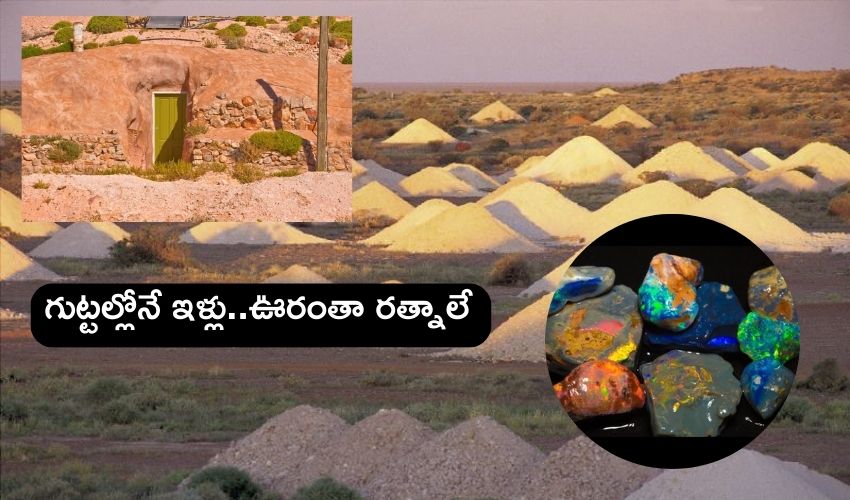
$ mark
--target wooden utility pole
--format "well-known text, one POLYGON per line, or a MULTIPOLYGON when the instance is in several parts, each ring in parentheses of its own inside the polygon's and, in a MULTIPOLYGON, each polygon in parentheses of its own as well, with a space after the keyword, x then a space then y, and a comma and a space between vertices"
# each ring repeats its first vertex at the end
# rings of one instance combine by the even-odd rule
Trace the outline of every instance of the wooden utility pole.
POLYGON ((328 171, 327 137, 328 129, 327 117, 328 85, 328 31, 329 29, 327 16, 319 16, 319 23, 320 30, 319 41, 318 84, 317 140, 318 140, 317 164, 317 171, 328 171))

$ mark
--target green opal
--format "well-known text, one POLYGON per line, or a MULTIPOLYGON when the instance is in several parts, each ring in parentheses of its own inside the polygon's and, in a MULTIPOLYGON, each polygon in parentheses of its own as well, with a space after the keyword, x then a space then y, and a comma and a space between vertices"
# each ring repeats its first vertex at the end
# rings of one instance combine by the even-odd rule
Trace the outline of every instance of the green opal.
POLYGON ((741 351, 748 355, 752 360, 758 360, 772 358, 784 363, 799 355, 800 337, 799 324, 766 317, 751 311, 738 326, 737 335, 741 351))

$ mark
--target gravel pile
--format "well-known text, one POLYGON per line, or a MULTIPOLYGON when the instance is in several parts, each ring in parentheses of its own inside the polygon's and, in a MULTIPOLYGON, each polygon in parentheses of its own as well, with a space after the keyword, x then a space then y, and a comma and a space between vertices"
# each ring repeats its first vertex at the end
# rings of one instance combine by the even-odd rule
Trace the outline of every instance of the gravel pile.
POLYGON ((307 244, 330 243, 324 239, 307 234, 292 226, 283 222, 204 222, 193 227, 182 234, 179 240, 187 243, 206 244, 242 244, 261 245, 284 244, 307 244))
POLYGON ((594 126, 610 129, 618 126, 624 123, 640 129, 651 128, 655 126, 654 124, 641 115, 625 105, 619 105, 619 106, 592 124, 594 126))
POLYGON ((411 196, 450 197, 483 197, 483 192, 457 177, 448 171, 438 167, 427 167, 401 181, 400 186, 411 196))
POLYGON ((701 179, 716 182, 724 182, 735 178, 737 174, 716 160, 699 147, 688 141, 681 141, 665 148, 622 177, 625 182, 634 184, 641 183, 640 174, 647 172, 662 172, 668 175, 670 179, 677 181, 691 179, 701 179))
POLYGON ((442 168, 464 182, 480 190, 491 191, 499 187, 501 183, 472 165, 459 163, 452 163, 442 168))
POLYGON ((130 236, 127 232, 111 222, 78 222, 56 232, 47 240, 30 252, 32 257, 58 257, 103 259, 109 257, 109 248, 117 242, 130 236))
POLYGON ((352 198, 352 213, 354 220, 363 220, 374 217, 379 217, 397 220, 408 214, 414 207, 391 190, 377 181, 373 181, 354 192, 352 198))
POLYGON ((447 143, 453 143, 458 141, 439 127, 426 119, 422 118, 418 118, 398 131, 382 142, 386 144, 426 144, 433 141, 437 141, 447 143))
POLYGON ((52 281, 62 279, 56 274, 37 263, 4 239, 0 238, 0 281, 30 281, 43 280, 52 281))
POLYGON ((618 155, 594 137, 588 136, 579 136, 565 143, 539 163, 517 175, 537 179, 547 183, 571 185, 606 183, 620 183, 623 176, 628 174, 632 171, 632 167, 618 155))

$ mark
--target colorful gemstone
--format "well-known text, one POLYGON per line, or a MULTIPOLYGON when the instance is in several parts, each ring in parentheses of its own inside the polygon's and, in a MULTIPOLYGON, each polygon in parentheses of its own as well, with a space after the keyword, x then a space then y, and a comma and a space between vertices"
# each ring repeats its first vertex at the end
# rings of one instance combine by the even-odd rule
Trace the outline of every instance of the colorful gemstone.
POLYGON ((568 303, 573 303, 605 293, 613 286, 615 277, 613 269, 607 267, 585 266, 573 266, 566 271, 557 288, 550 304, 549 316, 559 311, 568 303))
POLYGON ((597 360, 583 363, 570 372, 564 380, 553 386, 557 397, 566 411, 576 418, 584 418, 593 416, 624 413, 643 407, 645 400, 645 394, 639 380, 635 374, 619 363, 607 360, 597 360))
POLYGON ((786 398, 793 384, 794 378, 794 373, 777 360, 772 358, 765 358, 751 363, 744 368, 741 378, 741 384, 744 396, 763 418, 767 419, 774 415, 786 398))
POLYGON ((748 301, 751 310, 769 318, 790 322, 798 322, 792 297, 783 276, 775 266, 771 266, 753 273, 749 280, 748 301))
POLYGON ((640 312, 644 319, 662 328, 673 331, 681 331, 689 327, 698 315, 699 307, 696 298, 696 287, 702 280, 702 266, 700 262, 689 258, 664 253, 653 256, 649 269, 638 291, 640 299, 640 312))
POLYGON ((800 330, 798 324, 769 318, 755 312, 750 312, 738 326, 737 335, 741 351, 748 355, 753 360, 772 358, 784 363, 798 356, 800 344, 800 330))

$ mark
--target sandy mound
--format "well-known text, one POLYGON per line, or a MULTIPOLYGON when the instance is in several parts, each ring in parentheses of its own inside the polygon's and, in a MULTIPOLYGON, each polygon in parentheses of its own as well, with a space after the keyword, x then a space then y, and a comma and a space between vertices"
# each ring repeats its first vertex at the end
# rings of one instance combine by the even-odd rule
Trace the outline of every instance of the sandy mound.
POLYGON ((389 246, 386 250, 419 253, 493 253, 540 252, 542 249, 497 220, 484 208, 474 203, 471 203, 445 210, 426 222, 415 227, 405 233, 389 246))
POLYGON ((393 220, 397 220, 403 217, 413 209, 412 205, 400 197, 388 188, 376 181, 373 181, 353 193, 352 200, 352 205, 353 217, 356 221, 374 217, 388 218, 393 220))
POLYGON ((481 345, 469 348, 457 348, 434 354, 439 357, 457 357, 488 361, 508 361, 545 362, 544 343, 548 310, 552 297, 550 292, 515 314, 498 326, 481 345))
POLYGON ((0 225, 8 228, 13 232, 19 235, 29 237, 40 237, 49 236, 62 228, 53 222, 23 222, 21 215, 21 202, 18 197, 4 189, 0 188, 0 225))
POLYGON ((487 200, 482 203, 493 216, 518 233, 532 240, 547 240, 555 238, 577 237, 581 234, 576 229, 582 227, 590 212, 562 195, 555 189, 537 182, 524 182, 487 200))
POLYGON ((426 201, 416 207, 396 223, 386 228, 369 238, 362 240, 366 243, 372 245, 387 245, 391 244, 399 239, 409 231, 418 226, 430 220, 434 217, 448 209, 455 208, 455 205, 448 201, 438 198, 434 198, 426 201))
POLYGON ((32 257, 52 257, 89 258, 100 259, 109 257, 109 248, 117 242, 130 236, 130 234, 111 222, 78 222, 60 230, 30 252, 32 257))
POLYGON ((750 150, 740 157, 758 170, 764 170, 776 166, 782 162, 782 160, 766 149, 761 147, 757 147, 750 150))
POLYGON ((352 178, 356 178, 364 174, 368 173, 368 169, 358 160, 352 160, 352 168, 351 172, 352 178))
POLYGON ((603 97, 619 95, 620 93, 614 90, 609 87, 604 87, 594 91, 591 95, 594 97, 603 97))
POLYGON ((585 126, 591 123, 588 119, 578 114, 574 114, 565 120, 564 124, 568 127, 576 127, 585 126))
POLYGON ((233 443, 226 449, 212 458, 208 465, 224 465, 237 467, 247 472, 260 483, 288 497, 299 487, 318 477, 310 465, 315 459, 318 453, 328 448, 336 448, 338 444, 338 436, 346 431, 349 427, 342 419, 327 410, 300 405, 270 419, 254 432, 233 443))
POLYGON ((570 184, 592 184, 606 182, 620 182, 621 177, 633 171, 632 167, 615 153, 593 137, 587 136, 580 136, 569 141, 560 147, 541 161, 518 175, 537 179, 547 183, 570 184))
POLYGON ((436 167, 427 167, 401 181, 400 186, 411 196, 454 197, 470 197, 483 196, 482 192, 465 182, 446 170, 436 167))
POLYGON ((592 124, 594 126, 605 128, 613 128, 621 124, 626 124, 642 129, 655 127, 654 124, 624 104, 619 106, 592 124))
POLYGON ((376 499, 389 499, 478 498, 513 498, 522 493, 518 479, 528 474, 544 460, 544 454, 489 417, 478 417, 460 424, 424 444, 394 464, 388 464, 382 479, 371 482, 367 488, 376 499))
POLYGON ((752 450, 744 449, 724 459, 701 467, 667 470, 648 482, 626 498, 631 500, 654 499, 678 499, 682 498, 718 500, 748 498, 850 499, 850 487, 834 478, 813 471, 798 463, 785 462, 752 450))
POLYGON ((263 283, 303 283, 320 284, 331 283, 331 281, 317 273, 306 267, 296 264, 283 271, 263 280, 263 283))
POLYGON ((481 124, 491 123, 512 122, 526 122, 525 118, 506 105, 502 101, 498 100, 483 108, 469 118, 470 121, 481 124))
POLYGON ((745 175, 751 171, 756 170, 755 168, 743 159, 728 149, 712 146, 707 146, 702 148, 704 152, 739 176, 745 175))
POLYGON ((195 226, 183 233, 180 237, 180 241, 188 243, 203 244, 248 244, 253 245, 329 243, 329 241, 305 233, 288 224, 280 222, 205 222, 195 226))
POLYGON ((11 110, 6 108, 0 108, 0 133, 20 136, 22 132, 21 118, 18 114, 11 110))
POLYGON ((530 182, 537 182, 527 177, 518 176, 512 179, 495 190, 487 194, 478 200, 478 203, 484 205, 488 203, 492 200, 498 199, 508 191, 513 189, 520 185, 530 182))
POLYGON ((0 237, 0 281, 29 281, 46 280, 51 281, 61 279, 59 276, 35 262, 26 255, 4 239, 0 237))
POLYGON ((808 144, 770 170, 788 170, 804 166, 813 167, 817 172, 828 180, 838 184, 850 182, 850 154, 837 147, 827 143, 817 142, 808 144))
POLYGON ((837 188, 836 184, 829 181, 820 176, 816 180, 798 171, 793 170, 776 173, 775 175, 769 175, 761 179, 761 183, 749 191, 753 193, 762 193, 780 190, 796 193, 811 191, 827 191, 837 188))
MULTIPOLYGON (((525 481, 521 491, 529 492, 525 499, 586 498, 618 500, 635 491, 646 481, 660 473, 658 470, 633 464, 607 452, 584 435, 570 441, 557 450, 552 452, 543 463, 535 469, 525 481)), ((684 494, 680 499, 689 496, 684 494)))
POLYGON ((496 178, 500 183, 504 183, 533 167, 545 159, 547 156, 538 155, 537 155, 526 158, 519 166, 500 175, 496 178))
POLYGON ((713 158, 700 148, 687 141, 682 141, 665 148, 651 158, 647 160, 627 174, 623 176, 623 180, 630 183, 640 183, 639 175, 644 172, 651 172, 656 171, 666 173, 673 180, 700 179, 716 182, 727 181, 736 177, 735 173, 713 158))
POLYGON ((356 190, 373 181, 377 181, 398 194, 405 195, 404 189, 400 187, 400 182, 406 178, 405 176, 382 166, 373 160, 367 159, 357 162, 357 166, 365 169, 365 173, 359 174, 353 176, 353 189, 356 190))
POLYGON ((464 182, 476 189, 488 191, 491 191, 499 187, 502 184, 492 177, 486 174, 472 165, 459 163, 452 163, 442 168, 464 182))
POLYGON ((548 273, 542 278, 535 282, 518 295, 522 297, 535 297, 541 294, 551 293, 555 291, 563 276, 566 271, 572 264, 575 259, 585 247, 583 247, 573 254, 564 262, 548 273))
POLYGON ((426 144, 430 142, 437 141, 447 143, 453 143, 458 141, 456 139, 429 121, 423 118, 418 118, 382 142, 386 144, 426 144))

